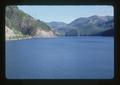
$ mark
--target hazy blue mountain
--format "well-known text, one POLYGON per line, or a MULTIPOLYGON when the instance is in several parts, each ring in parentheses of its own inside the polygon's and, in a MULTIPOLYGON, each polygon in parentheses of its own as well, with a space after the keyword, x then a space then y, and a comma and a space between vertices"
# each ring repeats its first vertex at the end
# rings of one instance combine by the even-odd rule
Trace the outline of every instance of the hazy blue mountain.
POLYGON ((77 19, 76 19, 68 24, 66 24, 62 22, 52 22, 48 23, 49 26, 58 32, 62 32, 63 34, 67 36, 82 35, 97 35, 98 37, 98 34, 102 34, 101 33, 110 29, 113 29, 114 23, 113 16, 101 16, 93 15, 95 16, 85 17, 81 17, 77 19))
POLYGON ((70 23, 68 25, 76 27, 80 26, 88 22, 88 19, 85 17, 81 17, 77 19, 76 19, 70 23))
POLYGON ((100 32, 113 28, 113 17, 111 16, 97 16, 96 15, 86 18, 79 18, 71 22, 69 25, 72 26, 77 27, 75 28, 79 29, 79 33, 82 35, 86 34, 87 36, 87 34, 92 35, 94 33, 95 34, 99 32, 100 32), (81 32, 83 33, 80 32, 83 31, 87 33, 85 33, 81 32))
POLYGON ((99 34, 102 36, 114 36, 114 29, 110 29, 105 31, 99 34))
POLYGON ((60 27, 66 26, 67 24, 63 22, 49 22, 51 23, 47 23, 50 27, 56 29, 60 27))
POLYGON ((91 24, 95 24, 95 25, 104 29, 108 29, 113 28, 113 17, 111 16, 91 16, 90 18, 89 16, 89 21, 91 21, 91 24))
POLYGON ((51 28, 52 29, 55 31, 60 33, 60 35, 65 36, 66 32, 68 32, 70 30, 76 28, 74 27, 73 27, 63 22, 49 22, 51 23, 47 23, 51 28))

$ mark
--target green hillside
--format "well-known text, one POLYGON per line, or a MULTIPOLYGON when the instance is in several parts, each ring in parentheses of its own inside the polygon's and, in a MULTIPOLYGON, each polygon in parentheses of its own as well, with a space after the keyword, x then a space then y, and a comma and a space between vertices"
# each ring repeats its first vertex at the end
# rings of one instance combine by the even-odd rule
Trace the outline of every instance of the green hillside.
MULTIPOLYGON (((47 31, 51 31, 51 29, 48 25, 43 22, 39 20, 34 19, 33 17, 25 13, 16 6, 7 6, 5 12, 5 25, 10 28, 10 29, 14 31, 14 33, 18 36, 23 36, 21 37, 26 36, 38 36, 39 34, 36 32, 39 30, 43 30, 47 32, 47 31)), ((41 34, 39 35, 41 36, 41 34)))

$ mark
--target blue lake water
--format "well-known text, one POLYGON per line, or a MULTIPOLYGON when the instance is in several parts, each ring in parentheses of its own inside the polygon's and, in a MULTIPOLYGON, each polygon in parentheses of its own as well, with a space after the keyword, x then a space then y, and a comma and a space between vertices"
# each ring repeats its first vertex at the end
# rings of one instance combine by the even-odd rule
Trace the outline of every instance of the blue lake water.
POLYGON ((94 37, 89 37, 85 36, 87 37, 65 37, 42 39, 36 39, 22 40, 6 41, 6 78, 11 79, 112 79, 114 76, 114 38, 112 37, 98 37, 92 36, 94 37))

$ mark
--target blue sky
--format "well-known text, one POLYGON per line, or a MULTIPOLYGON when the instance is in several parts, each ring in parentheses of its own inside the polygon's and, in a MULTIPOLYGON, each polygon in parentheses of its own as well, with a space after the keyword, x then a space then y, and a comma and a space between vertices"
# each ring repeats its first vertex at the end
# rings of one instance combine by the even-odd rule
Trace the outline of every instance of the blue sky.
POLYGON ((114 11, 113 7, 108 5, 109 6, 105 5, 85 5, 87 6, 83 5, 85 6, 81 5, 83 6, 77 5, 78 6, 74 5, 68 5, 70 6, 61 5, 49 5, 51 6, 45 5, 40 6, 38 5, 39 6, 34 5, 36 6, 32 5, 22 5, 17 7, 20 7, 18 8, 24 11, 26 13, 30 15, 36 19, 40 19, 39 20, 47 22, 56 21, 68 23, 76 19, 77 18, 83 17, 87 17, 95 15, 101 16, 105 16, 107 15, 112 16, 114 15, 114 11))

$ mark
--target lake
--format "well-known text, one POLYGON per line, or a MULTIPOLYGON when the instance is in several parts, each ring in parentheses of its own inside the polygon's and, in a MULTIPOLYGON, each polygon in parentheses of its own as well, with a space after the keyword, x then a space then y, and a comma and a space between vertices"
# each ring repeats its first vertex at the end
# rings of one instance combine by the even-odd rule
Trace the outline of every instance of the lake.
POLYGON ((68 37, 48 38, 38 39, 18 40, 12 40, 6 41, 6 67, 6 78, 11 79, 112 79, 114 76, 114 38, 112 37, 107 37, 85 36, 82 36, 78 37, 68 37))

